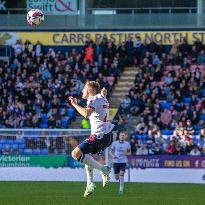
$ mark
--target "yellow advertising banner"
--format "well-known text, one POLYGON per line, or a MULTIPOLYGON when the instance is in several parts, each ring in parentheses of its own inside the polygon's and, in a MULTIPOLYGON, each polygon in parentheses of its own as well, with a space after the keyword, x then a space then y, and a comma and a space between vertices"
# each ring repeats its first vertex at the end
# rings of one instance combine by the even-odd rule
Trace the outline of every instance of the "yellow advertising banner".
POLYGON ((43 45, 58 46, 83 46, 86 41, 91 39, 95 41, 100 41, 105 37, 113 41, 118 44, 127 41, 130 37, 134 42, 139 35, 144 43, 148 43, 153 40, 153 41, 167 45, 173 44, 176 39, 182 41, 183 38, 187 38, 189 43, 191 44, 197 40, 199 40, 205 43, 205 31, 165 31, 161 32, 155 31, 156 32, 124 31, 120 32, 120 31, 107 32, 99 31, 100 32, 95 31, 83 32, 78 31, 76 32, 0 32, 0 44, 8 45, 15 42, 15 40, 20 39, 24 42, 27 38, 34 44, 39 40, 43 45))
POLYGON ((118 110, 117 108, 110 108, 109 111, 109 119, 111 122, 114 118, 118 110))

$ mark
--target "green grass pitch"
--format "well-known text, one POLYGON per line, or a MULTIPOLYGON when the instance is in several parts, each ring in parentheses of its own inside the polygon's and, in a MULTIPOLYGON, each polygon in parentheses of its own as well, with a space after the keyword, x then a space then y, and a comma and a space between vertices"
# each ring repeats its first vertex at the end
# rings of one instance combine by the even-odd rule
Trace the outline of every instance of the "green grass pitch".
POLYGON ((95 193, 88 198, 83 198, 82 196, 84 192, 85 183, 75 182, 0 182, 0 205, 136 205, 205 205, 205 185, 189 184, 160 184, 138 183, 125 183, 125 191, 123 196, 117 196, 119 183, 110 183, 106 188, 102 188, 102 183, 97 183, 97 187, 95 193))

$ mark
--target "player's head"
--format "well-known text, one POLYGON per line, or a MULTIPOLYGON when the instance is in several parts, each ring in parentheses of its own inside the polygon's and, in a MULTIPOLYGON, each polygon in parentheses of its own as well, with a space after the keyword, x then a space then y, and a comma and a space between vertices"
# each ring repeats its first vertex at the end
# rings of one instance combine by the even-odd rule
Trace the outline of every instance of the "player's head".
POLYGON ((82 91, 82 97, 83 99, 87 99, 88 97, 96 95, 99 91, 100 87, 98 82, 92 81, 88 81, 85 85, 83 90, 82 91))
POLYGON ((121 131, 119 135, 119 140, 122 142, 126 140, 127 135, 125 131, 121 131))

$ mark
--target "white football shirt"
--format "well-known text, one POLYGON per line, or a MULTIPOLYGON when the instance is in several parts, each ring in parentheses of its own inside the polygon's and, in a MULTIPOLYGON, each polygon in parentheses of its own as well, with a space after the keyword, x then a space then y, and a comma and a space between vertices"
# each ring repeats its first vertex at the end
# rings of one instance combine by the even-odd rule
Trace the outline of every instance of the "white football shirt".
POLYGON ((97 95, 89 97, 89 98, 87 101, 87 107, 92 108, 94 111, 89 118, 91 127, 91 133, 92 135, 96 135, 98 139, 102 138, 104 134, 111 132, 114 127, 114 124, 110 123, 109 120, 109 104, 106 98, 104 98, 101 94, 97 94, 97 95))
POLYGON ((118 140, 116 141, 114 141, 111 146, 112 151, 116 158, 113 159, 113 163, 127 163, 128 159, 127 161, 127 156, 125 155, 126 151, 131 149, 130 143, 126 142, 128 141, 121 142, 118 140))

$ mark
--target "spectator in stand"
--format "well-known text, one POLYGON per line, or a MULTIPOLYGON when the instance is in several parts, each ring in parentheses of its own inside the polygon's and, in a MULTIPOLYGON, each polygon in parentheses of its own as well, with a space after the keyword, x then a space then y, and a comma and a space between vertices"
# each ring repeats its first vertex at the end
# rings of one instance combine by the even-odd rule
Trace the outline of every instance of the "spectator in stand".
POLYGON ((137 143, 135 137, 131 137, 130 142, 131 150, 131 154, 134 155, 136 154, 137 148, 137 143))
POLYGON ((121 102, 121 106, 123 113, 128 114, 129 109, 131 104, 131 102, 130 98, 126 95, 122 100, 121 102))
POLYGON ((151 135, 156 136, 160 136, 161 134, 158 126, 151 121, 150 121, 148 125, 148 133, 149 135, 149 131, 151 135))
POLYGON ((201 50, 200 53, 197 58, 197 64, 200 65, 204 65, 205 63, 205 57, 204 50, 201 50))
POLYGON ((11 154, 16 155, 20 154, 19 153, 19 151, 17 145, 15 145, 14 144, 13 149, 11 153, 11 154))
POLYGON ((159 155, 163 153, 162 149, 161 149, 159 144, 154 143, 153 142, 152 147, 150 154, 159 155))
POLYGON ((35 46, 35 54, 37 57, 41 57, 43 54, 43 45, 39 42, 41 41, 37 41, 36 45, 35 46))
POLYGON ((147 134, 146 142, 148 150, 148 153, 151 154, 152 154, 152 146, 154 142, 155 144, 155 138, 152 132, 150 131, 148 131, 148 136, 147 134))
POLYGON ((136 133, 141 134, 146 134, 148 130, 148 127, 146 126, 144 121, 141 122, 136 126, 135 131, 136 133))
POLYGON ((177 56, 177 55, 179 51, 179 47, 180 43, 179 40, 176 39, 173 45, 172 46, 171 51, 170 49, 170 54, 175 55, 173 56, 177 56))
POLYGON ((117 132, 118 132, 118 134, 122 131, 128 130, 127 129, 127 124, 124 118, 120 115, 118 115, 117 119, 118 117, 116 124, 115 124, 117 132))
POLYGON ((136 155, 148 155, 148 151, 147 146, 148 145, 144 144, 139 148, 137 150, 136 155))
POLYGON ((90 43, 88 47, 85 48, 85 59, 91 62, 92 62, 94 53, 94 49, 92 43, 90 43))
POLYGON ((166 153, 172 155, 177 153, 177 148, 176 150, 175 142, 173 141, 171 141, 166 150, 166 153))
POLYGON ((19 40, 17 40, 15 45, 13 46, 14 50, 14 52, 15 56, 16 56, 20 55, 23 51, 23 45, 21 41, 19 40))
POLYGON ((187 120, 186 122, 186 126, 185 129, 187 132, 187 134, 192 135, 196 132, 195 131, 192 125, 191 124, 191 120, 187 120))
POLYGON ((205 141, 205 129, 204 128, 200 130, 200 139, 203 141, 205 141))
POLYGON ((191 156, 200 156, 201 154, 201 153, 196 145, 194 145, 194 146, 190 153, 191 156))
POLYGON ((185 128, 184 127, 182 122, 180 121, 178 124, 178 125, 174 131, 173 136, 175 138, 177 138, 183 135, 184 133, 185 128))
POLYGON ((131 38, 128 38, 128 40, 125 45, 127 53, 128 59, 127 58, 128 62, 128 66, 132 66, 133 64, 133 56, 134 44, 131 38))
POLYGON ((8 145, 6 145, 6 147, 3 153, 5 155, 9 155, 11 153, 10 146, 8 145))
POLYGON ((134 55, 135 55, 137 59, 137 60, 138 65, 141 61, 141 56, 143 52, 143 48, 144 46, 140 36, 137 36, 136 40, 135 40, 133 45, 134 49, 134 55))
POLYGON ((90 129, 90 125, 89 120, 84 118, 81 123, 82 130, 83 129, 90 129))
POLYGON ((164 128, 169 127, 172 120, 172 115, 170 111, 166 109, 164 109, 164 110, 161 114, 161 119, 160 117, 161 121, 161 122, 164 128))

